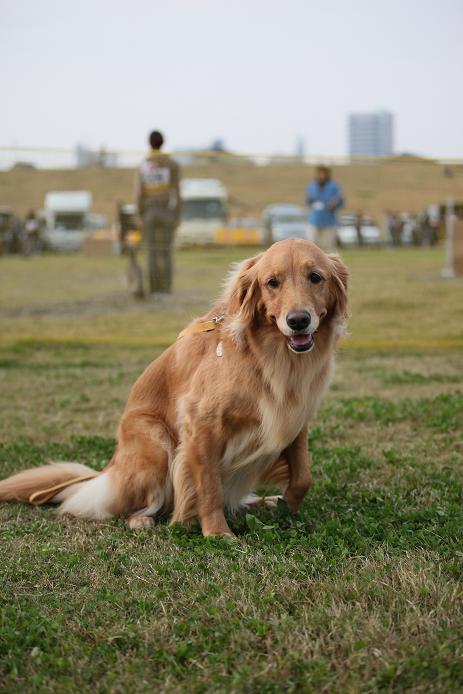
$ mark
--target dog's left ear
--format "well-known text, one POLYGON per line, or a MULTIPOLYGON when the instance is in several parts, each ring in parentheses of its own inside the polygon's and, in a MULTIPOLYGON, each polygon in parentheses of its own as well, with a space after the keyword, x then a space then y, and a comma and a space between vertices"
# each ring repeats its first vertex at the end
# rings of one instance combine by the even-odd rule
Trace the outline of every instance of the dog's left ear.
POLYGON ((347 296, 349 273, 347 268, 337 254, 329 254, 328 256, 332 270, 332 274, 334 297, 334 304, 333 313, 344 320, 348 317, 347 304, 347 296))
POLYGON ((258 298, 258 286, 257 272, 255 267, 262 254, 244 261, 230 279, 230 285, 226 288, 227 300, 227 311, 230 315, 234 315, 241 321, 245 323, 251 322, 255 316, 257 308, 258 298))

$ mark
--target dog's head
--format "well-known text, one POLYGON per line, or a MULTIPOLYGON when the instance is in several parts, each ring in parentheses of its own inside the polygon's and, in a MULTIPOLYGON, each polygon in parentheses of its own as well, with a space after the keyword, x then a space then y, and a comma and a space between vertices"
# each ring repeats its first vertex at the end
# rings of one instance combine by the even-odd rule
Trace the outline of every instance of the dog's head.
POLYGON ((300 239, 289 239, 274 244, 265 252, 243 262, 231 276, 225 293, 226 311, 231 318, 230 329, 238 341, 242 339, 247 329, 260 325, 273 326, 280 339, 285 339, 290 350, 296 353, 310 352, 315 342, 314 334, 325 324, 335 321, 337 325, 342 324, 347 316, 347 269, 338 256, 327 254, 313 243, 300 239))

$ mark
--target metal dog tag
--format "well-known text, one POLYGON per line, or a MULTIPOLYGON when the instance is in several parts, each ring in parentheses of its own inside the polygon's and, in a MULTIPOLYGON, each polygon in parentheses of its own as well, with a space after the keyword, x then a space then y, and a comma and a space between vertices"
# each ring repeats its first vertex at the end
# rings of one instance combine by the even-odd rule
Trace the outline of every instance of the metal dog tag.
POLYGON ((222 357, 223 355, 223 348, 221 340, 217 345, 216 350, 216 354, 218 357, 222 357))

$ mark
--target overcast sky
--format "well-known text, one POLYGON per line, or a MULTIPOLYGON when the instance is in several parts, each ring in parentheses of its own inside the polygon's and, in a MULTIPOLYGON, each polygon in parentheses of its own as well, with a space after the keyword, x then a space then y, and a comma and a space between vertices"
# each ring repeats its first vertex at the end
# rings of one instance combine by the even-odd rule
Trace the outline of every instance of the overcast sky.
POLYGON ((304 137, 307 154, 343 154, 347 152, 347 112, 386 108, 396 115, 396 150, 439 156, 463 157, 463 0, 112 0, 0 0, 0 145, 73 146, 78 142, 115 148, 144 148, 147 131, 158 127, 166 133, 168 148, 199 147, 221 136, 229 149, 246 152, 294 151, 297 137, 304 137))

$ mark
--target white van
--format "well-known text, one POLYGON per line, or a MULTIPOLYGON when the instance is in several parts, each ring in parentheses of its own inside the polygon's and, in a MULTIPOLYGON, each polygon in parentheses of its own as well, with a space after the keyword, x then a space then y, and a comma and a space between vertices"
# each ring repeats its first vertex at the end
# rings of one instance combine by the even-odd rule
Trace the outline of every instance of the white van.
POLYGON ((224 226, 228 215, 227 208, 228 196, 227 191, 223 184, 217 179, 181 179, 180 190, 182 205, 181 221, 176 233, 176 244, 181 245, 211 244, 215 242, 217 230, 224 226))
POLYGON ((53 250, 68 251, 75 251, 82 249, 83 241, 91 227, 91 220, 90 216, 92 203, 92 194, 88 191, 54 191, 46 194, 44 211, 45 223, 44 239, 47 247, 53 250))

